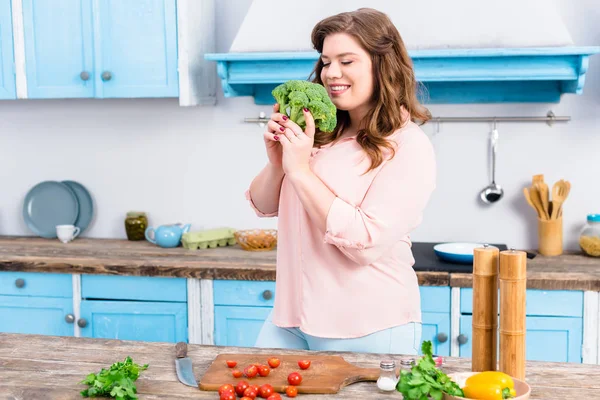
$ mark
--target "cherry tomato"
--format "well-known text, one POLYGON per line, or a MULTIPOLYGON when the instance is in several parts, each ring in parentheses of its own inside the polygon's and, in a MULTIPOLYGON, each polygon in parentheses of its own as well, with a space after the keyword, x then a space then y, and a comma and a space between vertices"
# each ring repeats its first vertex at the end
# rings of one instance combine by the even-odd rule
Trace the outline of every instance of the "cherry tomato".
POLYGON ((280 364, 280 360, 277 358, 273 357, 268 359, 268 363, 271 368, 277 368, 280 364))
POLYGON ((297 372, 293 372, 288 375, 288 383, 291 385, 297 386, 298 385, 302 382, 302 376, 297 372))
POLYGON ((252 400, 254 399, 246 396, 244 396, 239 400, 252 400))
POLYGON ((220 400, 236 400, 236 396, 234 392, 225 392, 227 393, 223 393, 220 397, 220 400))
POLYGON ((272 395, 267 398, 267 400, 282 400, 281 395, 278 394, 280 393, 273 393, 272 395))
POLYGON ((258 392, 259 386, 257 385, 253 385, 255 384, 251 385, 248 387, 252 388, 257 392, 258 392))
POLYGON ((233 377, 238 378, 242 377, 243 373, 243 372, 236 369, 235 368, 232 372, 233 377))
POLYGON ((223 384, 225 385, 221 385, 218 390, 218 394, 221 395, 223 392, 228 391, 234 392, 234 388, 233 385, 229 384, 223 384))
POLYGON ((254 399, 256 398, 258 394, 258 390, 250 386, 244 391, 243 395, 252 399, 254 399))
POLYGON ((243 396, 246 389, 250 386, 248 382, 243 380, 242 380, 238 382, 235 388, 235 391, 239 397, 242 397, 243 396))
POLYGON ((294 386, 290 386, 286 387, 286 393, 287 397, 296 397, 298 393, 297 388, 294 386))
POLYGON ((258 369, 258 372, 260 376, 265 377, 269 375, 270 371, 271 371, 269 367, 265 365, 261 365, 258 369))
POLYGON ((248 378, 252 378, 256 376, 258 372, 258 370, 256 366, 252 365, 250 366, 249 366, 244 369, 244 373, 248 378))
POLYGON ((309 368, 311 364, 311 361, 309 360, 299 360, 298 362, 298 366, 303 370, 305 370, 309 368))
POLYGON ((269 384, 265 384, 259 387, 258 395, 261 397, 266 399, 274 393, 274 391, 273 387, 269 384))
POLYGON ((226 363, 229 368, 234 368, 237 364, 237 362, 233 360, 226 360, 226 363))

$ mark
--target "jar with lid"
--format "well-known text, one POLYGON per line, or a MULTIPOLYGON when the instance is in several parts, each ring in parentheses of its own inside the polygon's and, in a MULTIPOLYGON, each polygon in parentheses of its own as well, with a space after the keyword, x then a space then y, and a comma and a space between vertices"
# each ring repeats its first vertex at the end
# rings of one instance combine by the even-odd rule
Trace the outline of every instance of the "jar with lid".
POLYGON ((580 234, 579 239, 579 244, 582 251, 589 256, 596 257, 600 257, 600 214, 588 214, 587 217, 587 221, 580 234))
POLYGON ((125 224, 125 228, 128 240, 135 241, 145 240, 145 231, 148 226, 148 222, 147 218, 146 213, 142 212, 128 212, 126 215, 125 224))
POLYGON ((398 380, 395 369, 396 366, 395 361, 391 360, 380 361, 380 375, 377 381, 377 385, 380 390, 385 391, 394 391, 396 387, 398 380))

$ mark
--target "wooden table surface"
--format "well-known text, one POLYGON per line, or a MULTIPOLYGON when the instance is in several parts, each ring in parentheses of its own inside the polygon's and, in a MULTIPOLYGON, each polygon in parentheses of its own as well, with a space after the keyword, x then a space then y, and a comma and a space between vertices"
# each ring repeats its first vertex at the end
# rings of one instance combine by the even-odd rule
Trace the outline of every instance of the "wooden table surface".
MULTIPOLYGON (((260 252, 244 251, 238 246, 201 250, 187 250, 181 247, 164 249, 145 241, 134 242, 120 239, 102 239, 80 238, 64 245, 56 239, 46 239, 35 237, 20 237, 0 236, 0 271, 20 271, 118 275, 163 276, 210 279, 275 280, 276 251, 260 252)), ((553 290, 585 290, 600 291, 600 258, 591 258, 575 252, 555 257, 546 257, 539 255, 527 261, 528 275, 527 288, 553 290)), ((463 273, 431 272, 417 271, 420 285, 465 287, 472 287, 472 275, 463 273)))
MULTIPOLYGON (((206 392, 181 384, 177 379, 174 362, 175 345, 168 343, 155 343, 100 339, 13 334, 0 333, 0 391, 2 399, 21 400, 81 400, 80 391, 88 386, 79 383, 91 372, 96 372, 130 356, 138 364, 149 364, 149 368, 142 372, 136 383, 140 400, 159 399, 218 399, 216 392, 206 392)), ((527 362, 527 379, 532 388, 531 399, 556 399, 567 400, 600 399, 600 365, 560 363, 527 362)), ((302 354, 310 356, 309 352, 193 345, 189 345, 188 355, 192 360, 197 381, 219 353, 302 354)), ((397 391, 389 395, 378 392, 375 382, 361 382, 345 387, 337 395, 298 395, 299 399, 313 400, 322 399, 368 399, 403 398, 397 391)), ((401 356, 353 353, 336 353, 343 356, 347 361, 362 367, 377 368, 382 358, 399 360, 401 356)), ((448 373, 470 370, 470 360, 465 358, 447 358, 441 369, 448 373)))

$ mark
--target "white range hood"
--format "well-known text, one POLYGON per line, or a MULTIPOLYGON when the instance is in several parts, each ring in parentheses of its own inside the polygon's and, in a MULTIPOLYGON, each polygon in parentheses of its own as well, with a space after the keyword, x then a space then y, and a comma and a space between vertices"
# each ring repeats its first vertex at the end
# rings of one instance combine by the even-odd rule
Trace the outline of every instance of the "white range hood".
POLYGON ((270 92, 274 86, 288 79, 307 79, 318 56, 311 46, 310 34, 314 25, 326 16, 363 7, 371 7, 386 13, 398 28, 413 60, 417 77, 428 89, 427 103, 536 102, 559 102, 563 93, 581 93, 590 55, 600 52, 599 47, 576 47, 553 3, 547 0, 505 0, 501 1, 461 0, 446 1, 440 0, 305 0, 300 2, 269 0, 254 0, 233 42, 229 53, 205 55, 206 60, 217 61, 217 71, 226 97, 239 96, 253 96, 257 104, 268 104, 273 102, 270 92))

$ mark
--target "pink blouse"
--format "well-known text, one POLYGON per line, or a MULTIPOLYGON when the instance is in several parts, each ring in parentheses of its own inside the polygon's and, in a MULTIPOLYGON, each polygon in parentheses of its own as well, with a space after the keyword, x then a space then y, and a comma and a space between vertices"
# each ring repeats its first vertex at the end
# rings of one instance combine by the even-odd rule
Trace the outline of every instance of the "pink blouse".
POLYGON ((397 144, 395 158, 384 161, 381 166, 363 175, 370 164, 369 158, 352 136, 312 151, 310 168, 336 196, 328 213, 325 234, 314 224, 303 207, 290 182, 284 177, 281 190, 278 212, 270 214, 263 213, 253 204, 250 192, 246 191, 246 197, 259 217, 278 216, 278 235, 275 302, 272 322, 279 327, 296 327, 309 335, 326 338, 356 338, 384 329, 412 322, 421 322, 420 297, 417 276, 412 267, 414 263, 409 235, 421 222, 423 212, 435 187, 436 169, 434 150, 428 138, 417 124, 409 122, 388 138, 397 144))

